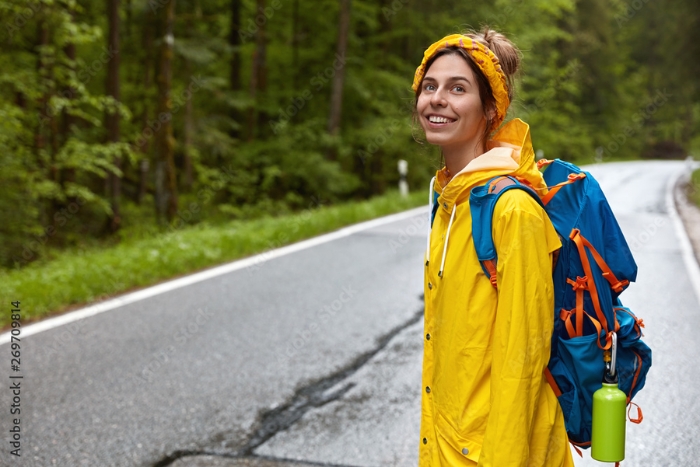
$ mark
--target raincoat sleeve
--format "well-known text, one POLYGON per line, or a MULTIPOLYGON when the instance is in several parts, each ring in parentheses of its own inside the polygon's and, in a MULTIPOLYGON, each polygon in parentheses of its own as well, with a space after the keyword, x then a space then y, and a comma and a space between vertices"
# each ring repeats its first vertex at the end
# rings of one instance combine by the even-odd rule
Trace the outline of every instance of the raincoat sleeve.
POLYGON ((493 237, 498 257, 497 270, 498 295, 492 345, 492 360, 490 397, 491 405, 479 463, 479 467, 512 467, 529 465, 529 448, 535 414, 544 380, 543 372, 549 360, 553 325, 553 306, 552 253, 562 246, 559 238, 543 209, 526 193, 520 190, 511 190, 502 196, 494 211, 493 237))

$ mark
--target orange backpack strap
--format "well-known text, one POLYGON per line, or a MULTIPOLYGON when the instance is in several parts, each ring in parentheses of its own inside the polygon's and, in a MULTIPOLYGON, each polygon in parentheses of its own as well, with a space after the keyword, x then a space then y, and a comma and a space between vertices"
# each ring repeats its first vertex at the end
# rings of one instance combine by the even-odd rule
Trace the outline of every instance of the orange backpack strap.
POLYGON ((585 312, 583 307, 584 303, 584 297, 583 292, 588 288, 587 284, 588 280, 586 275, 583 277, 577 277, 576 281, 567 278, 567 283, 571 284, 576 296, 576 306, 574 311, 576 319, 576 336, 581 337, 583 334, 583 316, 585 312))
POLYGON ((560 397, 562 394, 562 392, 558 386, 551 373, 549 369, 550 368, 545 368, 544 373, 545 377, 553 390, 556 396, 556 397, 560 397))
POLYGON ((578 310, 568 310, 562 309, 560 312, 560 319, 565 322, 565 327, 570 338, 578 337, 582 336, 583 325, 578 323, 578 318, 579 316, 583 317, 585 315, 589 319, 596 329, 598 337, 600 335, 602 328, 600 323, 594 318, 584 311, 579 312, 578 310), (575 329, 571 321, 571 315, 576 314, 577 322, 575 329))
POLYGON ((612 289, 619 294, 629 284, 629 280, 619 281, 605 261, 589 241, 582 236, 579 235, 584 246, 588 248, 602 272, 603 277, 610 283, 612 289))
MULTIPOLYGON (((498 193, 508 186, 516 184, 513 180, 507 176, 501 176, 493 179, 488 185, 488 194, 498 193)), ((481 262, 488 272, 491 285, 497 290, 497 260, 486 260, 481 262)))
POLYGON ((569 439, 569 441, 572 445, 581 458, 582 457, 583 457, 581 450, 580 451, 579 446, 582 447, 589 447, 591 444, 591 442, 579 443, 569 439))
MULTIPOLYGON (((631 401, 628 395, 627 401, 628 405, 628 409, 627 414, 630 422, 637 424, 641 423, 643 419, 643 414, 641 408, 635 403, 631 401), (631 418, 630 411, 633 405, 637 408, 637 418, 631 418)), ((633 351, 637 358, 637 362, 636 364, 637 368, 630 388, 630 394, 632 394, 637 383, 642 366, 642 359, 638 352, 633 351)))
POLYGON ((602 327, 606 332, 606 344, 602 347, 598 338, 597 345, 604 350, 608 350, 611 346, 611 336, 607 320, 601 308, 600 301, 593 276, 584 241, 590 245, 582 236, 579 229, 573 229, 569 237, 575 242, 585 274, 587 278, 587 287, 596 312, 596 316, 602 327))
POLYGON ((497 265, 496 261, 492 260, 486 260, 482 262, 482 263, 488 272, 490 281, 492 286, 497 290, 497 265))
POLYGON ((556 194, 562 187, 575 182, 582 179, 586 177, 586 173, 582 172, 575 174, 569 174, 568 178, 569 179, 565 181, 551 187, 547 193, 541 198, 544 205, 547 205, 548 203, 556 194))
POLYGON ((541 170, 543 166, 544 167, 547 166, 554 162, 554 160, 541 159, 536 163, 537 165, 538 170, 541 170))
MULTIPOLYGON (((644 333, 640 329, 646 327, 642 319, 637 317, 632 313, 623 307, 612 307, 616 314, 621 311, 630 316, 635 322, 634 329, 637 333, 638 337, 644 337, 644 333)), ((616 332, 619 327, 619 323, 616 327, 616 332)), ((617 321, 617 314, 616 316, 616 323, 617 321)))
POLYGON ((643 420, 643 414, 641 409, 636 403, 632 402, 630 402, 628 408, 628 410, 627 414, 630 421, 631 422, 636 424, 640 424, 643 420), (637 408, 637 412, 638 412, 637 418, 632 418, 630 414, 630 411, 633 405, 637 408))

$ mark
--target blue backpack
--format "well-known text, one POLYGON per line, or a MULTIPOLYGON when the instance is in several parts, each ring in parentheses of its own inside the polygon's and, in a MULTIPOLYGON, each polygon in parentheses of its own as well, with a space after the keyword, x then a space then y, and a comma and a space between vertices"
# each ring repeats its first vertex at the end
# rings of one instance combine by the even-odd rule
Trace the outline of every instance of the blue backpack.
POLYGON ((545 374, 558 399, 564 414, 566 429, 570 442, 575 446, 590 448, 592 421, 592 395, 601 385, 609 370, 613 331, 616 335, 616 370, 619 388, 627 394, 629 421, 641 423, 642 411, 637 405, 637 417, 633 419, 629 413, 634 395, 645 385, 646 375, 651 365, 651 349, 641 341, 643 322, 619 301, 619 294, 636 278, 637 266, 620 228, 599 185, 593 177, 573 164, 557 159, 553 161, 542 160, 537 163, 550 190, 542 199, 533 189, 515 177, 497 177, 472 190, 470 197, 473 238, 479 261, 495 288, 497 255, 492 238, 492 220, 494 207, 501 195, 511 189, 524 189, 544 208, 560 237, 563 246, 558 252, 553 272, 554 294, 554 327, 551 345, 551 355, 545 374))

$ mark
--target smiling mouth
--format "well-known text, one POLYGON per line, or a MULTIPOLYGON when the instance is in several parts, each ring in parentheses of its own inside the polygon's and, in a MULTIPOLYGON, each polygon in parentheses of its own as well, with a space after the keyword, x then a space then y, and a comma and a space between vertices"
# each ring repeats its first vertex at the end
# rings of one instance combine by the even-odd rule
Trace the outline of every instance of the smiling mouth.
POLYGON ((433 115, 429 115, 427 118, 430 123, 439 124, 445 124, 453 122, 457 120, 441 116, 433 115))

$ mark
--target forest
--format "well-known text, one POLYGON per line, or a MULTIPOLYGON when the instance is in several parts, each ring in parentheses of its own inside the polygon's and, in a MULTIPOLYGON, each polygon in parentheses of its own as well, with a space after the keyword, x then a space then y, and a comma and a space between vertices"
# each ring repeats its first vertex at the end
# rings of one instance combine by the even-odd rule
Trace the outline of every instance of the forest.
POLYGON ((700 154, 700 4, 697 0, 497 0, 493 1, 413 0, 0 0, 0 169, 0 266, 9 271, 48 258, 55 249, 102 247, 189 226, 273 217, 321 206, 366 199, 394 190, 399 181, 398 160, 407 160, 409 189, 423 192, 440 161, 439 152, 425 144, 413 119, 412 78, 426 47, 441 36, 487 25, 507 35, 522 51, 523 65, 508 118, 519 117, 531 125, 533 145, 546 158, 562 158, 579 164, 642 158, 682 158, 700 154))

